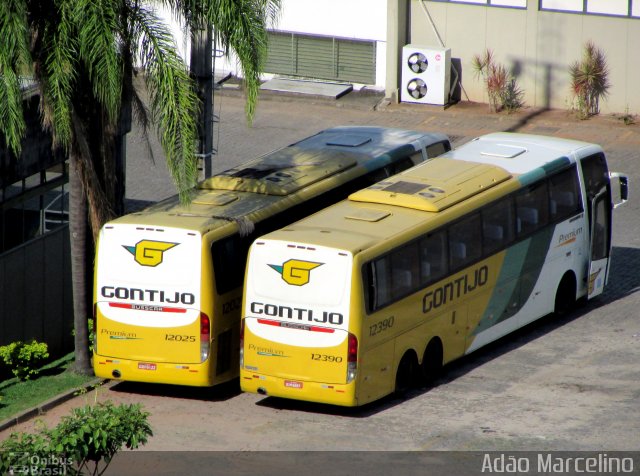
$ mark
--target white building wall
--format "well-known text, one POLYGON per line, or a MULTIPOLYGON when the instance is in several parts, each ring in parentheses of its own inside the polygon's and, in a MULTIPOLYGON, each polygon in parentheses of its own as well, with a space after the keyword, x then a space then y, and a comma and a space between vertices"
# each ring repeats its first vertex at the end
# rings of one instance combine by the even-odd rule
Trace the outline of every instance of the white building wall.
POLYGON ((185 26, 179 23, 173 16, 170 11, 162 6, 153 7, 156 14, 169 28, 173 35, 178 52, 188 66, 190 63, 190 47, 189 36, 185 26))
POLYGON ((386 41, 386 0, 283 0, 280 20, 276 28, 280 30, 310 34, 341 37, 342 38, 386 41))
POLYGON ((386 80, 386 60, 387 0, 311 0, 283 0, 280 18, 273 28, 277 30, 312 35, 337 37, 347 39, 376 41, 376 87, 384 88, 386 80))
MULTIPOLYGON (((298 0, 282 0, 282 8, 276 24, 270 27, 275 30, 321 36, 327 36, 358 40, 376 41, 376 86, 384 89, 386 78, 386 62, 387 0, 298 0)), ((169 24, 176 40, 177 46, 183 58, 189 63, 189 41, 181 25, 173 19, 168 11, 158 10, 158 14, 169 24)), ((216 60, 215 68, 216 72, 229 72, 238 76, 242 76, 234 56, 230 58, 220 58, 216 60)))

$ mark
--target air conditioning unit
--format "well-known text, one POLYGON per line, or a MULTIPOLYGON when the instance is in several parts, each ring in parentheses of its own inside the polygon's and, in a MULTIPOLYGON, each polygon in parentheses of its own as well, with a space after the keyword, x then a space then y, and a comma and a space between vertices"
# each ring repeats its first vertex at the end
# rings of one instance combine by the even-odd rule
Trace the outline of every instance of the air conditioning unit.
POLYGON ((450 49, 424 46, 410 44, 403 47, 401 77, 401 102, 407 102, 438 105, 445 105, 449 102, 451 57, 450 49))

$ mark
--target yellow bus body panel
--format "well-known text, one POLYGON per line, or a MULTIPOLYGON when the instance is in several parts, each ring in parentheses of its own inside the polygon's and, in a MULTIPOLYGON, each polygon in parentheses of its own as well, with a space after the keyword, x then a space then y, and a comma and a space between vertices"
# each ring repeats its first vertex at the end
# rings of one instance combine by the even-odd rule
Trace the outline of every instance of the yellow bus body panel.
POLYGON ((208 362, 200 363, 200 337, 199 320, 185 326, 169 328, 157 328, 127 325, 111 320, 101 314, 97 317, 101 323, 101 330, 96 337, 96 353, 94 353, 94 371, 98 377, 111 379, 116 378, 134 381, 164 383, 174 383, 178 379, 182 385, 203 386, 211 385, 211 379, 208 375, 208 362), (160 354, 164 360, 159 360, 160 354), (119 356, 126 355, 126 359, 119 356))
MULTIPOLYGON (((240 372, 241 389, 246 392, 258 393, 273 396, 326 403, 345 406, 353 406, 357 404, 354 398, 355 386, 353 382, 346 385, 347 369, 347 352, 348 340, 346 334, 343 342, 334 347, 313 348, 282 344, 258 337, 245 327, 244 366, 240 372)), ((301 330, 297 332, 309 332, 301 330)))

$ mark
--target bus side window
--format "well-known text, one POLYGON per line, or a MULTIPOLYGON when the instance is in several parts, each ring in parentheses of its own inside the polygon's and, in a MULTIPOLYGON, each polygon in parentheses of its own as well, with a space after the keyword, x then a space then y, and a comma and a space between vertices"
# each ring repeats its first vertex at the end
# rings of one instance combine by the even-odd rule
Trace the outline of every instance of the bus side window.
POLYGON ((426 159, 424 158, 422 150, 419 150, 411 155, 410 158, 412 165, 416 165, 424 161, 426 159))
POLYGON ((387 255, 368 264, 368 278, 369 284, 368 289, 369 295, 367 301, 370 313, 380 308, 387 304, 391 299, 391 280, 389 276, 389 256, 387 255))
POLYGON ((481 235, 479 231, 481 227, 480 213, 475 213, 459 222, 453 225, 449 229, 449 253, 451 269, 459 268, 479 259, 482 251, 481 244, 481 235))
POLYGON ((516 195, 517 234, 520 236, 526 235, 535 231, 544 226, 548 223, 548 214, 549 208, 547 188, 547 182, 543 181, 528 187, 516 195))
POLYGON ((418 264, 419 262, 417 241, 393 251, 390 255, 391 259, 392 301, 405 296, 418 287, 418 264))
POLYGON ((410 168, 421 161, 422 161, 421 152, 418 152, 409 157, 405 157, 385 167, 386 174, 385 178, 396 174, 410 168), (418 162, 414 162, 413 157, 417 154, 419 155, 418 162))
POLYGON ((549 179, 549 193, 550 199, 549 203, 550 209, 550 220, 555 221, 563 219, 576 214, 581 210, 578 188, 578 184, 577 171, 575 165, 571 168, 563 171, 549 179))
POLYGON ((451 149, 447 142, 438 142, 427 147, 426 150, 428 158, 433 158, 443 154, 451 149))
POLYGON ((593 244, 592 242, 591 259, 594 260, 599 260, 607 257, 609 248, 609 236, 606 232, 609 228, 607 224, 608 214, 605 205, 606 202, 603 198, 596 201, 596 222, 594 225, 593 244))
POLYGON ((489 255, 504 247, 514 239, 514 217, 511 197, 507 197, 487 207, 482 210, 483 252, 485 255, 489 255))
POLYGON ((446 274, 448 270, 447 265, 446 231, 442 230, 422 239, 419 244, 420 252, 420 285, 423 286, 438 279, 446 274))
POLYGON ((608 182, 608 171, 606 161, 603 153, 599 153, 581 160, 581 166, 584 178, 587 195, 588 198, 593 198, 608 182))

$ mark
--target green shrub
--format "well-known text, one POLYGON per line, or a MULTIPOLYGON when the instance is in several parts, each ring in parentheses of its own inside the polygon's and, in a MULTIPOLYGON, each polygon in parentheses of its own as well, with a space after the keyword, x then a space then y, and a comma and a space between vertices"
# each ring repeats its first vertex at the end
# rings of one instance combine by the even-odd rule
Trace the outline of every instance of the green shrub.
POLYGON ((39 368, 49 356, 47 343, 39 343, 34 340, 30 343, 16 342, 0 347, 0 357, 13 373, 19 380, 27 380, 39 373, 39 368))
POLYGON ((0 474, 6 474, 12 471, 17 474, 84 474, 85 470, 92 474, 103 474, 115 454, 124 447, 134 449, 145 444, 152 431, 147 421, 148 413, 141 410, 140 404, 115 406, 110 402, 73 409, 71 415, 63 417, 60 423, 52 430, 42 429, 37 434, 23 433, 14 433, 6 440, 0 444, 0 451, 3 455, 0 465, 0 474), (18 473, 27 467, 30 473, 18 473))
POLYGON ((515 77, 501 64, 497 63, 494 59, 492 50, 487 49, 483 55, 475 55, 472 60, 472 64, 476 77, 480 77, 484 81, 489 100, 490 110, 493 112, 498 112, 504 109, 510 113, 519 110, 524 104, 523 99, 524 93, 518 85, 515 77))
POLYGON ((604 52, 598 48, 589 40, 584 47, 583 57, 582 61, 576 62, 570 66, 571 86, 574 97, 574 108, 579 119, 586 119, 599 113, 599 106, 600 100, 606 98, 610 89, 609 72, 604 52))

